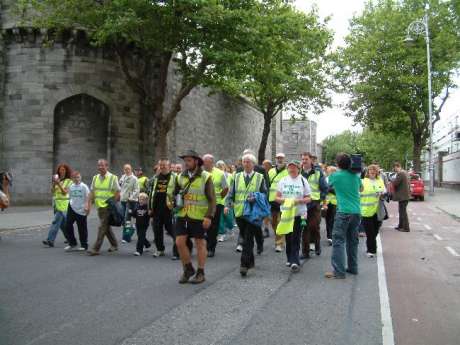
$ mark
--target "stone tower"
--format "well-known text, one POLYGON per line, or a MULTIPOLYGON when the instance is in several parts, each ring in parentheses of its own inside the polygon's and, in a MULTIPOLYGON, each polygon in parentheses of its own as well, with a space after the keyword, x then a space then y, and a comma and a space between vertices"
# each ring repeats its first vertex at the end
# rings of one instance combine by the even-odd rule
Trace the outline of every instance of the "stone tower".
MULTIPOLYGON (((91 177, 96 171, 97 158, 107 158, 111 165, 111 171, 120 175, 123 163, 130 163, 134 166, 142 165, 150 176, 152 165, 152 136, 154 124, 141 114, 139 98, 128 86, 111 50, 91 47, 85 32, 81 30, 69 30, 56 38, 52 46, 43 44, 48 35, 48 31, 19 25, 11 10, 15 1, 0 0, 0 146, 0 169, 7 169, 13 173, 15 182, 11 191, 13 202, 17 204, 36 204, 50 201, 50 179, 57 164, 64 162, 81 172, 85 182, 90 183, 91 177)), ((246 147, 258 148, 263 126, 263 118, 259 111, 245 100, 231 98, 221 93, 210 94, 208 89, 196 88, 183 101, 182 108, 169 135, 170 149, 170 160, 178 161, 179 152, 192 148, 201 153, 212 153, 218 159, 223 159, 230 163, 234 162, 246 147)), ((171 71, 171 90, 175 88, 174 75, 171 71)), ((270 144, 266 154, 271 155, 270 144)))

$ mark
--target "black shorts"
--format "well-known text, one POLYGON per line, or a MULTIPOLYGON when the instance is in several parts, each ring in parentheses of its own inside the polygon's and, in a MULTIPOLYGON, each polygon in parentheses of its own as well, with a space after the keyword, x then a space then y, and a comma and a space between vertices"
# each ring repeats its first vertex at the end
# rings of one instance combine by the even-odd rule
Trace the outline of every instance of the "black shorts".
POLYGON ((271 211, 273 213, 279 213, 280 211, 280 204, 278 202, 274 201, 272 201, 271 203, 270 201, 271 211))
POLYGON ((177 221, 175 231, 176 236, 187 236, 192 237, 198 239, 204 239, 206 232, 202 225, 202 221, 198 220, 194 220, 183 218, 178 218, 177 221))

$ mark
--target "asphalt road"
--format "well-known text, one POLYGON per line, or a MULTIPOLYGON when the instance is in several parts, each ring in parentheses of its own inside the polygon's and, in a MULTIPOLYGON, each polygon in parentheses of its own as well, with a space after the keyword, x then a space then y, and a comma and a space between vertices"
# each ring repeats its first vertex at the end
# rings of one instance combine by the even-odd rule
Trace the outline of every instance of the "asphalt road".
MULTIPOLYGON (((284 264, 286 255, 273 252, 273 236, 266 241, 264 254, 256 259, 256 269, 244 280, 239 275, 239 254, 235 253, 233 239, 220 244, 215 258, 208 260, 206 271, 207 282, 198 286, 177 284, 181 269, 179 262, 150 256, 133 257, 134 243, 120 246, 120 252, 113 254, 107 253, 108 243, 104 244, 102 256, 89 257, 77 252, 64 253, 63 237, 59 235, 56 248, 43 248, 41 242, 47 230, 4 231, 0 245, 0 345, 44 344, 49 345, 104 344, 232 344, 387 345, 382 339, 381 298, 376 259, 365 258, 365 244, 361 243, 359 258, 361 274, 342 280, 330 281, 323 278, 323 273, 330 268, 330 247, 323 245, 323 254, 306 262, 298 274, 291 274, 284 264)), ((459 259, 444 247, 460 253, 460 229, 457 222, 430 207, 428 203, 411 203, 412 233, 404 234, 392 230, 395 219, 390 219, 382 230, 385 265, 396 344, 457 345, 460 334, 460 278, 459 259), (437 233, 442 239, 435 239, 437 233)), ((90 243, 95 239, 96 221, 90 220, 90 243)), ((171 243, 168 238, 167 247, 170 256, 171 243)))

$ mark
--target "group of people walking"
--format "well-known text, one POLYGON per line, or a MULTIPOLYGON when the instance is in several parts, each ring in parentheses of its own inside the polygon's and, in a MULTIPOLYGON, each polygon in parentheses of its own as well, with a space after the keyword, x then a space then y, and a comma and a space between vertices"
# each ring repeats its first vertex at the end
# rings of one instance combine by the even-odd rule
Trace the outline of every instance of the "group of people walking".
MULTIPOLYGON (((129 229, 135 229, 137 237, 135 256, 139 256, 153 247, 147 239, 147 229, 152 225, 154 236, 153 256, 165 256, 164 231, 173 239, 172 259, 181 261, 184 271, 178 283, 201 283, 205 281, 205 265, 207 258, 215 257, 218 240, 223 242, 226 232, 232 233, 235 226, 239 229, 236 251, 241 252, 240 273, 244 278, 255 265, 254 245, 259 256, 264 250, 264 239, 275 234, 275 252, 286 252, 286 265, 294 272, 299 272, 302 261, 310 258, 312 252, 319 257, 321 253, 320 219, 325 218, 327 243, 332 246, 332 271, 326 273, 326 277, 340 279, 347 274, 358 274, 358 248, 360 226, 365 230, 368 257, 374 257, 377 250, 376 237, 383 220, 382 212, 383 200, 389 183, 376 165, 368 166, 364 177, 351 169, 351 157, 346 154, 337 155, 337 166, 320 166, 312 154, 305 152, 296 160, 287 161, 284 153, 277 153, 274 166, 268 159, 259 166, 253 151, 245 150, 235 166, 228 166, 222 161, 218 161, 210 154, 201 156, 193 150, 181 154, 182 164, 172 164, 166 159, 160 159, 154 167, 154 176, 150 179, 143 175, 142 169, 133 170, 130 164, 125 164, 120 179, 109 171, 109 163, 103 158, 97 162, 98 173, 92 178, 90 187, 83 183, 79 172, 64 164, 58 166, 52 180, 54 218, 44 245, 53 247, 60 228, 67 242, 66 251, 85 251, 91 256, 99 255, 105 236, 110 244, 108 252, 117 252, 119 243, 111 225, 117 225, 116 216, 121 214, 123 230, 122 243, 130 242, 132 234, 129 229), (87 218, 94 204, 100 222, 95 243, 89 248, 87 218), (194 247, 196 251, 197 265, 192 264, 191 254, 194 247), (78 224, 79 246, 74 233, 74 223, 78 224)), ((408 230, 407 215, 400 227, 408 230)))

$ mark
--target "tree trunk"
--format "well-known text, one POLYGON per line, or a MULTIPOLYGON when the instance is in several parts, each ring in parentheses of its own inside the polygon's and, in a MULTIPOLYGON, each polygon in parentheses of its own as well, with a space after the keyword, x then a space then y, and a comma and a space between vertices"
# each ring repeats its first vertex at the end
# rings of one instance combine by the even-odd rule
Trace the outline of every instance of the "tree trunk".
POLYGON ((265 154, 268 141, 268 139, 271 129, 271 123, 273 116, 274 115, 269 112, 264 114, 264 124, 261 141, 259 146, 258 153, 258 160, 259 164, 263 164, 262 163, 265 159, 265 154))
POLYGON ((156 131, 155 129, 156 134, 155 138, 153 142, 154 146, 154 150, 155 160, 157 161, 164 158, 167 159, 168 157, 168 143, 167 141, 168 137, 168 133, 169 131, 164 124, 158 123, 156 125, 156 131))
POLYGON ((413 143, 413 169, 417 172, 421 172, 421 160, 422 142, 420 139, 421 138, 414 138, 413 143))

